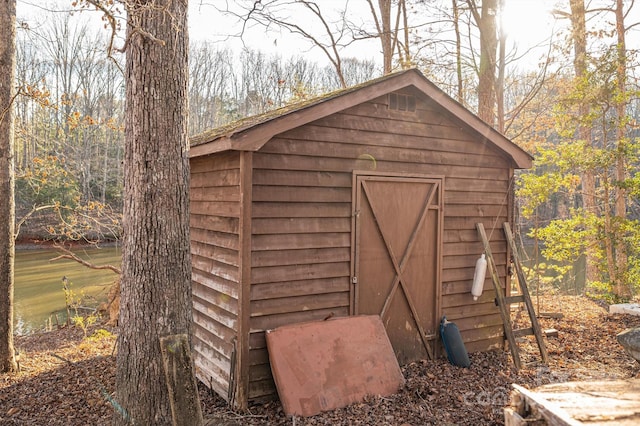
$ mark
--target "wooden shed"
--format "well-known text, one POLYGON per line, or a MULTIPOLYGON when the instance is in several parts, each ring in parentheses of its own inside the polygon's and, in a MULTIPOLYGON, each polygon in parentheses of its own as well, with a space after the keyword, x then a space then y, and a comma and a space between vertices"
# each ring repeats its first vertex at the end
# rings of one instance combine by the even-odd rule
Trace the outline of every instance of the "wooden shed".
POLYGON ((400 364, 442 353, 437 331, 442 314, 458 324, 469 352, 500 348, 503 344, 503 327, 491 281, 486 279, 484 295, 475 302, 470 294, 475 263, 484 248, 476 232, 476 223, 482 222, 490 235, 491 246, 503 283, 508 282, 507 269, 509 254, 500 225, 512 221, 514 169, 531 167, 532 157, 443 92, 415 69, 392 74, 363 84, 197 135, 191 140, 191 248, 193 269, 194 355, 198 378, 234 405, 241 407, 276 396, 264 336, 265 330, 292 323, 358 314, 381 314, 400 364))

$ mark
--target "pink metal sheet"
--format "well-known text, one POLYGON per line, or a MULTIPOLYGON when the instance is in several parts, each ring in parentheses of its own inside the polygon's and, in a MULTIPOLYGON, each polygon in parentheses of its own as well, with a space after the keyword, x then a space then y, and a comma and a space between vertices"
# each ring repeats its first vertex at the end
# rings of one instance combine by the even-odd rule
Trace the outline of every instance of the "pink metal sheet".
POLYGON ((284 411, 289 415, 310 416, 361 401, 368 395, 389 395, 397 392, 404 383, 404 379, 382 321, 376 314, 331 319, 324 321, 294 324, 267 331, 266 339, 273 376, 284 411))

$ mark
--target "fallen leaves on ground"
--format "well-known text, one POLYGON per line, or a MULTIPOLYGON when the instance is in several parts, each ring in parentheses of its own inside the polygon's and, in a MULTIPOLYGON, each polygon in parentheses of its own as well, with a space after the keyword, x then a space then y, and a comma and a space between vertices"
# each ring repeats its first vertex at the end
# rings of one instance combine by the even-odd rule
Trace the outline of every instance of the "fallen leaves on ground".
MULTIPOLYGON (((563 318, 539 318, 542 329, 557 329, 559 336, 545 339, 549 355, 549 366, 534 364, 540 357, 533 337, 519 343, 523 363, 527 366, 516 373, 509 351, 498 351, 470 354, 471 367, 467 369, 453 366, 444 359, 412 363, 402 367, 406 382, 398 394, 382 398, 373 396, 360 403, 308 418, 286 417, 278 400, 251 406, 248 412, 238 412, 229 408, 223 400, 200 384, 200 396, 204 413, 210 424, 225 425, 392 425, 406 426, 454 424, 461 425, 503 425, 502 408, 508 404, 511 384, 516 383, 531 388, 550 383, 578 380, 618 379, 640 377, 640 364, 627 355, 615 339, 616 334, 628 328, 640 326, 640 317, 608 313, 606 307, 583 297, 555 296, 540 298, 539 312, 563 313, 563 318)), ((0 425, 111 425, 114 412, 111 404, 115 381, 114 335, 95 339, 85 339, 81 330, 74 328, 66 328, 50 332, 18 337, 15 344, 21 351, 21 373, 0 375, 0 425)), ((514 323, 524 326, 528 323, 526 313, 515 310, 513 314, 514 323)))

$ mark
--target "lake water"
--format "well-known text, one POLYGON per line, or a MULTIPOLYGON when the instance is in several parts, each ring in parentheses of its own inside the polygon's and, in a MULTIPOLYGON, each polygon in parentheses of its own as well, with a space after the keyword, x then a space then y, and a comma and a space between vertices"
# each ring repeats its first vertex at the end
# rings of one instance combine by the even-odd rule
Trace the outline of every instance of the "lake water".
MULTIPOLYGON (((63 292, 62 279, 66 277, 75 296, 83 298, 83 306, 95 307, 106 299, 110 287, 117 275, 109 270, 94 270, 86 267, 75 261, 64 259, 51 262, 50 260, 62 254, 55 250, 30 250, 16 249, 14 303, 14 327, 16 333, 21 334, 45 328, 50 320, 55 324, 55 313, 59 313, 58 318, 61 323, 66 317, 65 293, 63 292)), ((112 264, 119 267, 121 262, 121 253, 119 247, 92 248, 74 248, 74 253, 86 261, 96 265, 112 264)))

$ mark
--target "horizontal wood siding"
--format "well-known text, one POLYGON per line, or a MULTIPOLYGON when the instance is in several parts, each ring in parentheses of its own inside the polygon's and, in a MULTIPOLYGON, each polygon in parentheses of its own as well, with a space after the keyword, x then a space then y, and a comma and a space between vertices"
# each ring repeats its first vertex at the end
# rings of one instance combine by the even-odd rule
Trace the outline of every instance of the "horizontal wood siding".
POLYGON ((482 250, 475 228, 476 222, 482 222, 488 231, 503 281, 506 273, 506 246, 500 226, 508 218, 510 181, 509 163, 501 154, 481 140, 476 139, 459 123, 437 109, 427 100, 418 98, 416 112, 389 111, 386 95, 284 133, 272 139, 253 155, 252 256, 250 334, 250 399, 260 400, 274 394, 263 331, 285 324, 320 319, 330 315, 349 315, 352 174, 354 170, 436 176, 445 176, 441 305, 442 312, 458 323, 465 341, 472 351, 494 348, 502 343, 501 321, 493 302, 491 281, 486 281, 484 295, 475 303, 470 294, 475 263, 482 250))
POLYGON ((194 331, 193 335, 194 351, 194 361, 198 378, 226 399, 229 389, 232 353, 234 349, 233 340, 237 338, 239 309, 239 215, 241 211, 239 153, 224 153, 191 159, 190 214, 194 331))
POLYGON ((264 156, 257 152, 254 157, 253 185, 252 256, 250 325, 251 329, 250 354, 249 393, 252 400, 272 397, 275 391, 268 360, 263 331, 287 324, 322 319, 328 316, 345 316, 349 314, 351 216, 351 174, 348 170, 332 173, 316 171, 283 169, 276 159, 273 164, 263 164, 264 156), (262 164, 259 168, 254 165, 257 159, 262 164))

